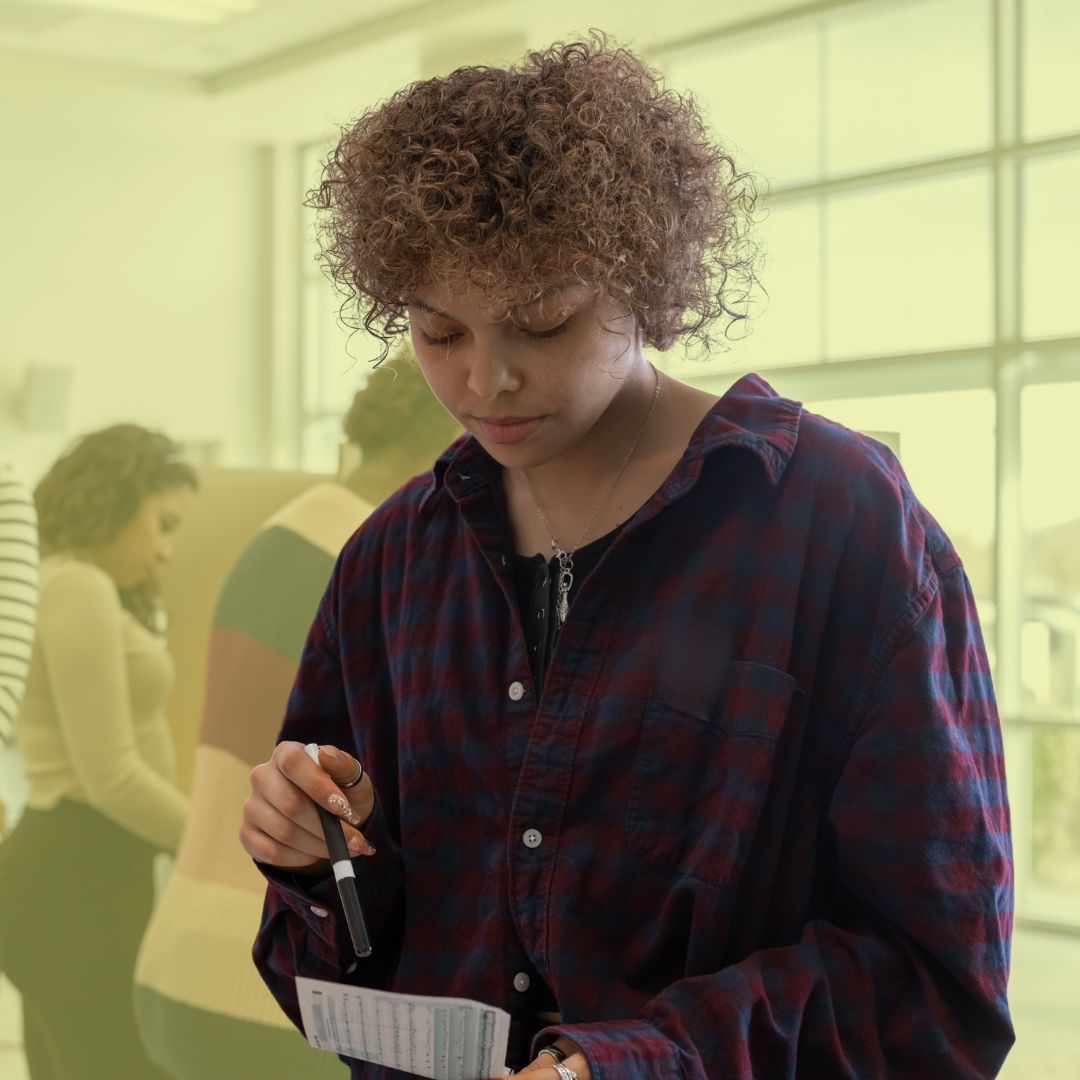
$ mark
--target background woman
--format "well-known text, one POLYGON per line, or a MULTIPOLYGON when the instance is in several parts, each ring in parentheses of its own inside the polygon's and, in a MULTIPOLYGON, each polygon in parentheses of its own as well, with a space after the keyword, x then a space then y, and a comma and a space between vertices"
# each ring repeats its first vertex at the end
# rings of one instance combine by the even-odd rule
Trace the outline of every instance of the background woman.
POLYGON ((153 901, 152 860, 156 851, 175 851, 187 813, 187 799, 174 783, 174 752, 164 710, 174 671, 164 640, 165 619, 157 591, 156 569, 172 555, 174 537, 197 486, 196 475, 167 436, 130 424, 120 424, 82 437, 51 468, 34 489, 41 545, 38 621, 25 696, 15 729, 29 783, 27 806, 14 832, 0 846, 0 944, 4 971, 22 994, 26 1056, 33 1080, 109 1077, 140 1078, 160 1075, 144 1053, 134 1024, 132 978, 135 953, 153 901))

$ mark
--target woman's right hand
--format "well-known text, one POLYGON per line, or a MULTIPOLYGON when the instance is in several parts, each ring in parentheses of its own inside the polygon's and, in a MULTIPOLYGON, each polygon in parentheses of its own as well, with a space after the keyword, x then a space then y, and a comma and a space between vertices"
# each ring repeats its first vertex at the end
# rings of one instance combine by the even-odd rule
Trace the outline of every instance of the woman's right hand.
POLYGON ((276 745, 271 759, 251 770, 252 792, 245 801, 239 839, 245 851, 259 862, 300 873, 323 876, 330 871, 330 860, 316 804, 324 806, 341 819, 344 833, 351 855, 369 855, 375 852, 360 830, 372 813, 376 795, 366 770, 358 786, 342 790, 338 785, 356 776, 358 762, 351 754, 330 746, 319 746, 319 764, 309 756, 301 742, 284 741, 276 745))

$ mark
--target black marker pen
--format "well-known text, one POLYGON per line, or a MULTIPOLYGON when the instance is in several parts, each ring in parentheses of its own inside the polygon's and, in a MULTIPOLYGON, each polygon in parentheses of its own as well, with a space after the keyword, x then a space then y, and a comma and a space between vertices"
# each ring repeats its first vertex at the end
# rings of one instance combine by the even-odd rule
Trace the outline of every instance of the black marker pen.
MULTIPOLYGON (((368 957, 372 951, 356 885, 354 866, 348 849, 340 819, 323 806, 317 804, 324 836, 332 864, 337 887, 342 903, 355 954, 359 957, 368 957)), ((305 751, 319 765, 318 743, 305 744, 305 751)))

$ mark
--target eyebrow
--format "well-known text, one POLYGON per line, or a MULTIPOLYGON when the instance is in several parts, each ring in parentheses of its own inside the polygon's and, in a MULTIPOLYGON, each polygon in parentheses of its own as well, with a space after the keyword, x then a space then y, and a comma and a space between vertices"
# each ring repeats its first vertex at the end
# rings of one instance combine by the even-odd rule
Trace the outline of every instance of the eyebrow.
POLYGON ((408 306, 415 306, 430 314, 447 318, 454 318, 445 312, 438 309, 428 304, 424 301, 415 297, 410 297, 407 301, 408 306))
MULTIPOLYGON (((433 306, 418 297, 413 296, 408 298, 406 302, 407 306, 415 306, 432 315, 456 321, 456 317, 433 306)), ((525 306, 531 307, 546 299, 557 296, 566 286, 553 288, 525 306)))

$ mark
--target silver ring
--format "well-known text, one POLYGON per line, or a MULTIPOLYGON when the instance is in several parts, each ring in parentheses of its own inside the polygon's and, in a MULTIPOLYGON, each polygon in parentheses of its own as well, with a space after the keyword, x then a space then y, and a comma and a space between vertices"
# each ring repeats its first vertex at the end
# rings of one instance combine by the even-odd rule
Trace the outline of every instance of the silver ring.
POLYGON ((357 761, 357 773, 350 781, 339 784, 340 788, 345 789, 354 787, 359 784, 362 779, 364 772, 362 765, 357 761))
POLYGON ((560 1063, 566 1059, 566 1053, 556 1045, 552 1044, 541 1049, 537 1054, 547 1054, 554 1058, 555 1062, 560 1063))
POLYGON ((556 1062, 554 1067, 561 1080, 579 1080, 577 1074, 560 1062, 556 1062))

